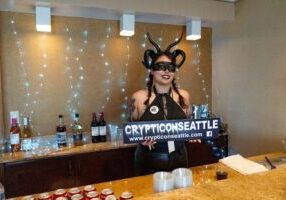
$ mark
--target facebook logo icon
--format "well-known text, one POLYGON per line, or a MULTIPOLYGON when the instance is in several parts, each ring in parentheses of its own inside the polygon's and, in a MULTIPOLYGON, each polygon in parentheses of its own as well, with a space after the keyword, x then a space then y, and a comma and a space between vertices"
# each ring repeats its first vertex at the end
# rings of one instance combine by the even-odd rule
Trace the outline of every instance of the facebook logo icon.
POLYGON ((206 137, 212 137, 212 131, 207 131, 206 133, 206 137))

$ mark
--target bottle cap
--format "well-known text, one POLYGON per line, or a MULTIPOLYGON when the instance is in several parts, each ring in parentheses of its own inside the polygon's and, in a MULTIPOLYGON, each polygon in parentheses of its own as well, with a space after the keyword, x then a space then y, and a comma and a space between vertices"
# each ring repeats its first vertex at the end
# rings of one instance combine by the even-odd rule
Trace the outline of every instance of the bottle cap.
POLYGON ((57 116, 60 118, 63 118, 63 115, 61 114, 57 116))

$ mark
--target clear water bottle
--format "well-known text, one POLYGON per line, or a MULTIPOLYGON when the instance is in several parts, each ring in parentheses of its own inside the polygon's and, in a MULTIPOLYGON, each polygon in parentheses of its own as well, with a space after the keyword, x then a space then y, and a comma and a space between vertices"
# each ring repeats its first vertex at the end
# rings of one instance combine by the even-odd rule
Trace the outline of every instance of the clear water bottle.
POLYGON ((0 181, 0 200, 5 200, 5 192, 4 187, 0 181))

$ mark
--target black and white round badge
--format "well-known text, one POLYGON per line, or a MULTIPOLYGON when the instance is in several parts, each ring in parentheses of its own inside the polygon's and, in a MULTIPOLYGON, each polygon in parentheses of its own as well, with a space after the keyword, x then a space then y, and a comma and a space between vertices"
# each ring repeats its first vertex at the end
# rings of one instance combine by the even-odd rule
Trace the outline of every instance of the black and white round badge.
POLYGON ((159 108, 155 105, 153 106, 151 106, 150 109, 151 114, 157 114, 159 112, 159 108))

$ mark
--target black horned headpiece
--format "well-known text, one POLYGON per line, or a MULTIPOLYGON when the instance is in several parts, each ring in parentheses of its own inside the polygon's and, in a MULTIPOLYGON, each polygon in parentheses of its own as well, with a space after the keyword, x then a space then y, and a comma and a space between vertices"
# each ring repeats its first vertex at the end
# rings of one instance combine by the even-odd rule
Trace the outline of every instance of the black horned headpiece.
POLYGON ((151 49, 147 49, 144 53, 144 59, 142 63, 148 69, 152 69, 158 57, 159 57, 162 55, 166 55, 176 67, 176 68, 180 68, 184 62, 185 60, 185 54, 183 50, 177 49, 173 51, 171 51, 171 48, 178 44, 182 39, 183 35, 183 31, 179 39, 172 43, 163 51, 160 49, 159 45, 154 42, 151 37, 148 31, 147 34, 148 39, 153 46, 155 47, 156 51, 155 53, 155 51, 151 49), (178 64, 177 62, 177 58, 180 54, 181 58, 181 60, 178 64))

